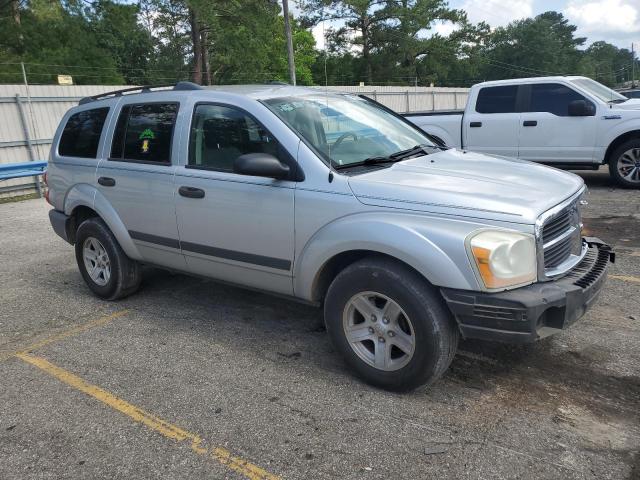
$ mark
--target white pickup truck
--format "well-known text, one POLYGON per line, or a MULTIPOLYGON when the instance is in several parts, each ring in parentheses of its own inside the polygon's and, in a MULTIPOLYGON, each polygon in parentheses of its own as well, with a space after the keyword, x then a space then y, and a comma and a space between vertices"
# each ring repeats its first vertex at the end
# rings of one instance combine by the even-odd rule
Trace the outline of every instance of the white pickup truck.
POLYGON ((640 100, 627 98, 599 83, 588 78, 575 76, 559 76, 516 79, 486 82, 474 85, 470 91, 466 109, 462 111, 411 113, 404 116, 425 131, 450 146, 487 154, 499 155, 548 164, 564 169, 597 169, 600 165, 608 164, 611 176, 621 186, 640 189, 640 100))

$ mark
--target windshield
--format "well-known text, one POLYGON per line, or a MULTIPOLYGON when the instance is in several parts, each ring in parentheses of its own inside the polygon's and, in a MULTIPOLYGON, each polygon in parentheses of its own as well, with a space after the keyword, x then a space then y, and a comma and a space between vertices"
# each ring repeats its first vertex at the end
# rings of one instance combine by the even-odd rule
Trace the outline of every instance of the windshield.
POLYGON ((336 166, 347 166, 375 157, 386 157, 395 153, 412 148, 418 145, 435 146, 432 140, 424 134, 373 103, 353 95, 320 94, 270 99, 265 101, 278 116, 305 139, 329 161, 336 166))
POLYGON ((580 88, 586 91, 596 97, 605 102, 623 102, 628 100, 627 98, 611 89, 593 80, 584 78, 585 79, 572 79, 571 82, 580 88))

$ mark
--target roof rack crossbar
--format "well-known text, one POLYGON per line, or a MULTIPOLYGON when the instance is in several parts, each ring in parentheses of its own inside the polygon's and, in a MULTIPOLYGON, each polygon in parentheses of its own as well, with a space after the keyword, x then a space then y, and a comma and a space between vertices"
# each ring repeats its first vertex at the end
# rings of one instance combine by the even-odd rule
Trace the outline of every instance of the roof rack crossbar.
POLYGON ((194 83, 186 81, 182 81, 175 84, 167 84, 133 87, 107 92, 92 96, 84 97, 79 101, 79 105, 81 105, 95 101, 110 98, 119 97, 128 92, 149 93, 161 88, 165 89, 169 87, 173 87, 172 90, 177 91, 199 90, 203 89, 203 87, 194 83))

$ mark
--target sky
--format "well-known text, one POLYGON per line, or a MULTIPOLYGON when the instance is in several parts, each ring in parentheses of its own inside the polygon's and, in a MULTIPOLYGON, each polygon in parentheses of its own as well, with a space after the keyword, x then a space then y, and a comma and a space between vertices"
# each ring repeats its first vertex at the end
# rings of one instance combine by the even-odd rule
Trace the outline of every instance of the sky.
MULTIPOLYGON (((450 7, 465 10, 472 24, 484 21, 493 27, 505 25, 514 20, 533 16, 549 10, 561 11, 570 22, 578 27, 577 35, 587 37, 587 43, 603 40, 620 47, 631 49, 631 42, 635 43, 636 51, 640 49, 640 0, 449 0, 450 7)), ((322 25, 318 25, 313 31, 318 47, 323 49, 322 25)), ((450 33, 454 27, 450 24, 436 25, 435 30, 444 35, 450 33)))

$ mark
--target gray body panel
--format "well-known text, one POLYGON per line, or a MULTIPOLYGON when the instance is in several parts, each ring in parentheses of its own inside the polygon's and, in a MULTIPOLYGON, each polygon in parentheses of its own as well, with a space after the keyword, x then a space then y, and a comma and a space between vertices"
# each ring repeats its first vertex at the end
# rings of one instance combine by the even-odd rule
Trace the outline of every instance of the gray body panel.
POLYGON ((50 200, 56 209, 70 215, 79 205, 93 209, 103 218, 129 257, 157 265, 313 301, 318 274, 334 256, 345 252, 366 250, 392 256, 412 266, 434 285, 463 290, 481 290, 463 242, 471 232, 491 226, 533 234, 536 221, 543 212, 573 195, 584 186, 580 177, 529 163, 450 150, 401 162, 391 167, 353 176, 333 172, 295 133, 258 100, 270 97, 306 94, 309 90, 278 86, 135 94, 86 104, 71 110, 64 118, 54 140, 49 167, 50 200), (265 126, 298 163, 306 178, 300 182, 278 180, 186 167, 191 119, 195 104, 212 102, 244 109, 265 126), (176 101, 180 104, 172 145, 172 165, 164 166, 108 160, 111 140, 121 106, 127 103, 161 102, 176 101), (57 155, 60 134, 70 113, 105 105, 111 107, 100 143, 98 159, 74 159, 57 155), (181 185, 205 190, 204 199, 184 198, 177 193, 181 185), (105 187, 96 183, 100 175, 116 179, 115 187, 105 187))

